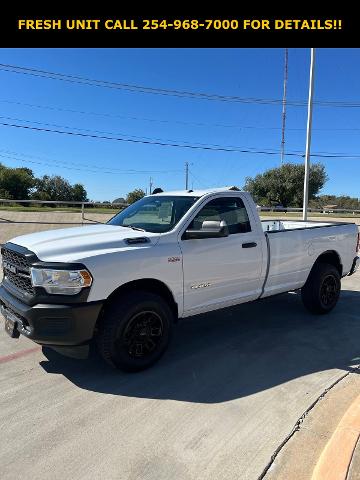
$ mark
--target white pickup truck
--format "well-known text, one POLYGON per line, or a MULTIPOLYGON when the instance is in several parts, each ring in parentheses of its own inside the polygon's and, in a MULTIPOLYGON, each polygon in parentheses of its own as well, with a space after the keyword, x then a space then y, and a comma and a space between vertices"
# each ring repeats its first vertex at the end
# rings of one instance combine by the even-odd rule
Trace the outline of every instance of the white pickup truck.
POLYGON ((303 303, 313 313, 327 313, 336 305, 341 289, 341 277, 353 274, 359 265, 359 237, 357 225, 350 223, 341 223, 282 220, 261 221, 250 194, 232 187, 202 191, 185 191, 161 193, 145 197, 113 217, 108 223, 35 233, 14 238, 2 247, 3 279, 0 289, 0 303, 6 330, 15 339, 21 334, 42 345, 48 345, 65 354, 84 356, 91 341, 95 341, 102 356, 113 366, 130 371, 145 369, 159 359, 168 345, 173 323, 178 319, 301 288, 303 303))

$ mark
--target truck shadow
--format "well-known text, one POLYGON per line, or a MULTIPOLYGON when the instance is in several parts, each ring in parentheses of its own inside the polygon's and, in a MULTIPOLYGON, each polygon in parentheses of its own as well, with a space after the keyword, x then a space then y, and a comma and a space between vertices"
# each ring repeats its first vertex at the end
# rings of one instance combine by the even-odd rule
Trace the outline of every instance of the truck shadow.
POLYGON ((86 360, 76 360, 64 357, 48 348, 42 348, 47 360, 41 362, 41 366, 49 373, 63 375, 80 388, 107 394, 144 398, 166 399, 200 403, 219 403, 250 395, 316 372, 334 369, 352 370, 360 361, 360 292, 343 290, 339 304, 333 312, 324 316, 315 316, 306 312, 301 303, 300 295, 291 293, 183 320, 175 327, 172 344, 163 358, 149 370, 134 374, 129 374, 113 370, 102 362, 96 354, 86 360))

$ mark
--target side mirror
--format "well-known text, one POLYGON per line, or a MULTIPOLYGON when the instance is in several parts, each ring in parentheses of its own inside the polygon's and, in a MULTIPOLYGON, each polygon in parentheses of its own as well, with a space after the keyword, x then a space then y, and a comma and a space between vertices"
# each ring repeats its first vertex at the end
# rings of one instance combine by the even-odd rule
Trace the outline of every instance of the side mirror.
POLYGON ((195 239, 216 238, 227 237, 229 234, 229 230, 227 225, 225 221, 203 221, 201 230, 189 230, 191 229, 186 230, 183 236, 183 240, 190 239, 195 239))

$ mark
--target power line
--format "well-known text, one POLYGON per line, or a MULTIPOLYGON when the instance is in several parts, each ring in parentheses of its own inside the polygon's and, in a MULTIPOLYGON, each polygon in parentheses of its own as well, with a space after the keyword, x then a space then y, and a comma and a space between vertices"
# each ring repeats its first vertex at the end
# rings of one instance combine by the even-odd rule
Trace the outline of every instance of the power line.
MULTIPOLYGON (((45 122, 42 122, 20 118, 9 117, 5 116, 0 116, 0 119, 10 120, 12 121, 29 123, 38 125, 42 125, 73 130, 93 133, 97 133, 107 135, 120 135, 126 137, 132 138, 149 140, 156 141, 168 142, 172 142, 191 143, 184 140, 164 139, 160 138, 143 136, 133 135, 127 133, 121 132, 112 132, 100 130, 95 130, 64 125, 45 122)), ((198 145, 202 145, 202 143, 197 143, 198 145)))
MULTIPOLYGON (((38 127, 0 122, 0 125, 13 128, 17 128, 30 130, 40 132, 54 133, 72 136, 77 136, 87 138, 99 139, 133 143, 150 145, 192 149, 212 151, 231 152, 254 154, 273 155, 278 155, 280 151, 270 149, 258 150, 250 148, 237 147, 233 146, 222 146, 202 145, 170 143, 157 141, 130 139, 119 137, 110 137, 103 135, 97 135, 93 134, 69 131, 65 131, 38 127)), ((360 154, 336 154, 329 152, 325 153, 313 153, 312 156, 323 158, 360 158, 360 154)), ((304 157, 304 154, 297 152, 289 152, 284 155, 289 156, 304 157)))
MULTIPOLYGON (((236 129, 240 130, 244 129, 265 130, 281 130, 281 127, 262 126, 254 125, 241 125, 217 123, 197 122, 191 122, 174 119, 166 119, 143 117, 128 115, 115 114, 103 112, 99 112, 79 110, 48 105, 42 105, 16 101, 4 99, 0 99, 0 102, 15 105, 23 106, 31 108, 43 109, 53 111, 65 112, 84 115, 97 116, 112 118, 120 118, 128 120, 151 122, 152 123, 173 124, 177 124, 186 126, 190 126, 219 128, 236 129)), ((313 130, 320 131, 351 132, 359 132, 360 128, 313 128, 313 130)), ((287 127, 287 131, 305 131, 307 128, 293 128, 287 127)))
MULTIPOLYGON (((182 148, 229 152, 251 153, 278 154, 278 152, 260 151, 231 147, 209 146, 203 145, 181 144, 147 140, 141 140, 119 137, 111 137, 103 135, 97 135, 93 134, 69 131, 65 131, 38 127, 0 122, 0 125, 8 127, 26 129, 41 132, 45 132, 61 134, 72 136, 77 136, 87 138, 99 139, 117 141, 151 145, 164 146, 182 148)), ((297 154, 289 154, 288 155, 300 156, 297 154)))
MULTIPOLYGON (((143 117, 127 115, 116 114, 71 109, 47 105, 41 105, 10 100, 0 99, 0 103, 7 103, 7 104, 24 106, 32 108, 45 109, 55 111, 65 112, 86 115, 100 116, 112 118, 118 118, 157 123, 163 123, 167 124, 171 123, 189 126, 209 127, 220 128, 245 129, 260 129, 279 130, 281 127, 268 127, 240 125, 202 122, 191 122, 174 119, 164 119, 143 117)), ((304 128, 291 128, 288 130, 304 130, 304 128)))
MULTIPOLYGON (((54 80, 63 81, 85 85, 129 91, 133 93, 143 93, 188 98, 228 102, 267 105, 282 105, 282 99, 271 99, 251 97, 242 97, 234 95, 229 95, 169 89, 132 84, 93 79, 76 75, 67 74, 14 65, 0 63, 0 70, 14 73, 34 76, 54 80)), ((360 101, 340 101, 318 100, 313 103, 319 106, 344 107, 351 107, 360 108, 360 101)), ((304 100, 293 100, 287 102, 287 105, 305 107, 308 103, 304 100)))
MULTIPOLYGON (((231 95, 224 95, 201 92, 197 92, 169 89, 150 87, 147 86, 93 79, 85 77, 54 72, 19 66, 0 63, 0 70, 12 73, 22 74, 54 80, 63 81, 85 85, 122 90, 138 93, 144 93, 160 95, 211 100, 229 102, 257 104, 277 105, 281 105, 282 100, 276 99, 269 99, 249 97, 242 97, 231 95)), ((302 101, 292 101, 291 104, 295 106, 306 106, 306 102, 302 101)))
MULTIPOLYGON (((87 167, 90 165, 77 162, 68 162, 61 160, 57 160, 47 159, 43 157, 23 153, 9 150, 0 149, 0 152, 10 155, 22 156, 28 158, 32 158, 54 162, 67 165, 83 166, 87 167)), ((111 171, 116 171, 122 173, 163 173, 178 173, 183 171, 179 169, 175 170, 148 170, 126 169, 118 169, 111 167, 111 171)), ((101 166, 99 167, 95 166, 90 167, 102 170, 107 167, 101 166)))
POLYGON ((29 158, 41 159, 41 157, 3 150, 0 150, 0 157, 14 160, 19 161, 25 163, 31 163, 55 167, 60 167, 65 169, 91 172, 99 174, 100 173, 119 174, 123 175, 132 174, 147 174, 152 173, 163 174, 178 173, 183 171, 181 170, 173 170, 163 171, 159 170, 155 171, 143 170, 125 170, 102 167, 92 166, 85 165, 83 164, 60 161, 59 160, 39 161, 29 160, 29 158), (27 157, 25 158, 17 158, 20 156, 27 157), (79 168, 79 166, 85 166, 85 168, 79 168))
MULTIPOLYGON (((93 79, 76 75, 67 74, 14 65, 0 63, 0 70, 14 73, 27 75, 54 80, 63 81, 85 85, 128 91, 134 93, 143 93, 205 100, 266 105, 282 105, 282 99, 271 99, 251 97, 242 97, 234 95, 229 95, 169 89, 132 84, 93 79)), ((319 106, 345 108, 343 107, 360 108, 360 101, 340 101, 318 100, 313 103, 319 106)), ((307 107, 307 100, 293 100, 286 103, 289 105, 294 106, 307 107)))
MULTIPOLYGON (((49 163, 36 161, 25 159, 17 158, 13 156, 0 154, 0 158, 5 158, 17 161, 23 163, 28 163, 53 167, 60 167, 63 169, 71 170, 71 171, 75 170, 83 172, 87 172, 99 174, 100 172, 99 170, 89 169, 86 168, 68 167, 61 164, 53 163, 49 163)), ((121 175, 140 174, 142 175, 150 173, 148 172, 129 172, 113 171, 109 169, 102 169, 101 173, 114 175, 115 174, 121 175)), ((170 173, 168 172, 158 172, 158 174, 165 173, 170 173)))
MULTIPOLYGON (((189 144, 193 143, 186 140, 157 138, 158 137, 148 137, 144 136, 132 135, 122 132, 111 132, 99 130, 94 130, 88 129, 65 125, 56 124, 25 119, 21 118, 17 118, 4 116, 0 116, 0 119, 10 120, 12 121, 29 123, 32 124, 49 126, 53 127, 86 132, 98 134, 110 135, 114 136, 119 135, 126 137, 144 140, 158 141, 161 142, 177 142, 183 144, 189 144)), ((204 146, 223 147, 222 145, 197 142, 193 142, 197 145, 204 146)), ((228 145, 229 148, 233 147, 232 145, 228 145)))
MULTIPOLYGON (((4 119, 13 121, 29 123, 32 124, 49 126, 59 128, 63 128, 68 130, 72 130, 88 132, 92 134, 99 134, 110 135, 114 136, 119 135, 126 137, 138 139, 145 140, 164 142, 173 142, 181 144, 187 144, 199 146, 213 147, 217 147, 224 148, 224 145, 204 143, 198 142, 191 142, 186 140, 157 138, 158 137, 148 137, 144 136, 132 135, 122 132, 111 132, 99 130, 94 130, 88 129, 65 125, 56 124, 25 119, 21 118, 17 118, 4 116, 0 116, 0 119, 4 119)), ((226 148, 242 148, 237 146, 231 145, 226 145, 226 148)), ((279 151, 267 147, 267 151, 274 150, 274 154, 279 151)), ((246 147, 250 150, 258 150, 257 148, 253 147, 246 147)), ((299 153, 295 151, 294 153, 299 153)), ((300 154, 303 152, 299 152, 300 154)))

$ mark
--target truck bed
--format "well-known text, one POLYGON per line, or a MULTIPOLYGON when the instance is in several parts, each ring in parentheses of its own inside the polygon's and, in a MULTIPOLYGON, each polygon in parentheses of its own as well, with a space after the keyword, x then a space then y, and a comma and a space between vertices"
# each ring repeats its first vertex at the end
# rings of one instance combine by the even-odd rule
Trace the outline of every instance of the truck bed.
POLYGON ((356 225, 352 223, 291 220, 262 220, 261 224, 268 246, 268 266, 267 277, 262 297, 298 288, 303 286, 316 259, 325 252, 335 252, 342 266, 342 275, 349 273, 354 258, 355 242, 357 231, 356 225))
POLYGON ((269 232, 289 230, 294 230, 315 228, 324 227, 333 227, 339 225, 346 225, 350 223, 346 222, 329 222, 313 221, 291 220, 284 220, 277 219, 273 220, 261 220, 262 228, 264 232, 269 232))

